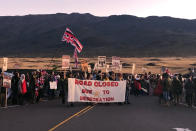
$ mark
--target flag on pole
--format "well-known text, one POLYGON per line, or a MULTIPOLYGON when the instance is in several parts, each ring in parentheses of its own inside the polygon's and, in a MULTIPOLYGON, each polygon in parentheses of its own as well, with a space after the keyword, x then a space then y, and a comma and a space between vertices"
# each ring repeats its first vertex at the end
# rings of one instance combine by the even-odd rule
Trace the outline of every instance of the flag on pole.
POLYGON ((67 41, 65 42, 69 43, 77 49, 77 50, 79 54, 82 50, 83 48, 83 46, 80 42, 75 36, 72 31, 68 28, 66 28, 66 30, 63 36, 62 41, 67 41))
POLYGON ((83 47, 83 46, 80 42, 75 36, 72 31, 68 28, 67 27, 62 38, 62 41, 66 41, 66 42, 71 44, 71 45, 75 47, 74 54, 74 56, 73 56, 75 60, 75 67, 78 67, 78 57, 77 53, 80 53, 82 51, 83 47))

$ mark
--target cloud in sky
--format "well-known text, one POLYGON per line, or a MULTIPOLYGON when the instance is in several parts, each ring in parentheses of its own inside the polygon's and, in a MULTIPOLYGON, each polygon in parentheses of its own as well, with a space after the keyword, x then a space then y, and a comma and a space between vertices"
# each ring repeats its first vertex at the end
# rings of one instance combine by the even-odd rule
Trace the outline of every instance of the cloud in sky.
POLYGON ((134 15, 138 16, 143 17, 154 15, 159 16, 170 16, 175 17, 192 19, 196 19, 196 7, 195 9, 196 1, 194 0, 0 0, 1 5, 0 6, 0 14, 1 16, 12 15, 16 15, 39 14, 43 14, 66 13, 70 13, 74 12, 85 13, 90 13, 97 16, 103 16, 116 15, 125 14, 134 15))

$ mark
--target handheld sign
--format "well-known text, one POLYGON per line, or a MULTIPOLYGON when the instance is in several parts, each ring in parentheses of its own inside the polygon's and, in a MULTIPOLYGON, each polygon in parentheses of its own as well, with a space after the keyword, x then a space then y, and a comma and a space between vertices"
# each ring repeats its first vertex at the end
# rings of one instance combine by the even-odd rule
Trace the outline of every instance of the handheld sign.
POLYGON ((63 55, 62 58, 62 69, 66 69, 70 67, 70 56, 68 55, 63 55))
POLYGON ((106 56, 98 56, 98 68, 101 69, 106 67, 106 56))

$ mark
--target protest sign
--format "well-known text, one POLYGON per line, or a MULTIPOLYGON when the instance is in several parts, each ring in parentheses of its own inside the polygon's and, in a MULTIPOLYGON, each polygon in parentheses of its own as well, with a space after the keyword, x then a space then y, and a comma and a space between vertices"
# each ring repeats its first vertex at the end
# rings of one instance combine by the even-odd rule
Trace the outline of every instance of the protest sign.
POLYGON ((88 62, 86 60, 82 60, 84 61, 81 61, 81 65, 82 71, 87 72, 88 70, 88 62))
POLYGON ((50 81, 50 89, 57 89, 57 82, 55 81, 51 82, 53 81, 50 81))
POLYGON ((3 87, 7 88, 11 88, 11 81, 13 74, 11 73, 4 72, 3 76, 4 74, 3 81, 3 87))
POLYGON ((66 69, 70 67, 70 56, 68 55, 63 55, 62 58, 62 69, 66 69))
POLYGON ((98 68, 101 69, 106 67, 106 56, 98 56, 98 68))
POLYGON ((120 70, 120 57, 112 56, 112 65, 114 70, 120 70))
POLYGON ((81 80, 73 78, 69 78, 68 81, 68 102, 90 102, 103 103, 120 102, 124 102, 125 100, 126 82, 127 81, 106 81, 88 80, 81 80))

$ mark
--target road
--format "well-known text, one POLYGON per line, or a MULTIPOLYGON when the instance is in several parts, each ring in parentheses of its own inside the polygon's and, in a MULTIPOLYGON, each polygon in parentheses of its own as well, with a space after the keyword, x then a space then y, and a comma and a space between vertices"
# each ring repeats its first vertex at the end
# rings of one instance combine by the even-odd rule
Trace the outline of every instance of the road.
POLYGON ((196 108, 188 108, 183 105, 173 106, 168 107, 158 104, 158 98, 150 96, 143 96, 135 97, 131 96, 131 104, 127 105, 109 104, 110 105, 101 104, 91 105, 91 106, 81 103, 77 103, 72 107, 67 107, 64 105, 62 105, 60 100, 45 101, 38 104, 31 104, 23 106, 12 107, 6 108, 0 108, 0 130, 3 131, 111 131, 176 131, 172 128, 187 128, 191 131, 196 131, 196 108))

